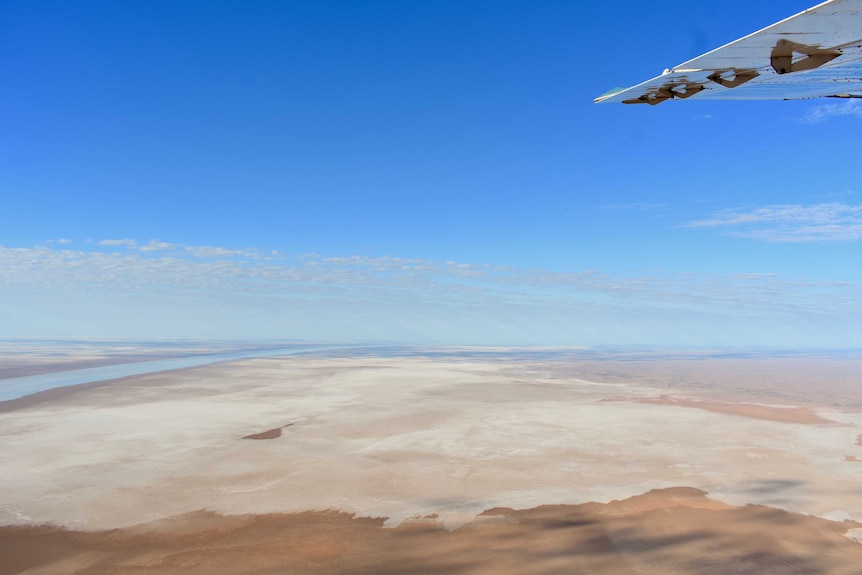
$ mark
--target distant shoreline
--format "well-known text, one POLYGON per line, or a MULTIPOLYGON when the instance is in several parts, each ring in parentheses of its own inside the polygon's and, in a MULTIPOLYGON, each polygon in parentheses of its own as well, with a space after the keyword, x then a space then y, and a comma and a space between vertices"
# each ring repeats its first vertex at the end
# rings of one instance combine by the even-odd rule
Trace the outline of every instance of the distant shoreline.
POLYGON ((105 357, 106 364, 93 367, 61 371, 53 371, 28 376, 0 379, 0 413, 56 399, 63 396, 50 393, 60 389, 73 388, 77 391, 99 387, 124 379, 148 374, 173 371, 239 360, 311 353, 343 348, 330 346, 307 346, 296 348, 284 348, 228 352, 213 354, 197 354, 183 357, 169 356, 158 359, 148 359, 116 363, 105 357), (26 400, 31 397, 35 403, 26 400))

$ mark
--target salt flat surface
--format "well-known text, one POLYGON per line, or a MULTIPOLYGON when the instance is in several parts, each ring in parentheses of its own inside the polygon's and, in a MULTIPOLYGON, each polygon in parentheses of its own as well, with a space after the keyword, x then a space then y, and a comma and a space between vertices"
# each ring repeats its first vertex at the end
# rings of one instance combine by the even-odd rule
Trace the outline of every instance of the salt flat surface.
MULTIPOLYGON (((391 526, 411 517, 437 514, 447 526, 456 526, 492 507, 528 508, 551 503, 607 502, 665 487, 692 485, 729 504, 757 503, 824 517, 862 519, 862 499, 858 495, 862 464, 845 456, 862 456, 856 437, 862 432, 862 414, 845 409, 810 407, 825 423, 796 423, 737 415, 724 404, 721 411, 638 400, 661 397, 668 390, 636 382, 594 382, 544 369, 540 362, 456 357, 293 357, 247 360, 135 377, 0 415, 0 525, 47 521, 85 530, 120 527, 203 509, 229 514, 335 509, 367 516, 386 516, 391 526), (283 427, 280 437, 260 441, 240 438, 283 427)), ((696 390, 686 389, 685 398, 698 399, 696 390)), ((775 406, 791 409, 799 404, 780 402, 775 406)))

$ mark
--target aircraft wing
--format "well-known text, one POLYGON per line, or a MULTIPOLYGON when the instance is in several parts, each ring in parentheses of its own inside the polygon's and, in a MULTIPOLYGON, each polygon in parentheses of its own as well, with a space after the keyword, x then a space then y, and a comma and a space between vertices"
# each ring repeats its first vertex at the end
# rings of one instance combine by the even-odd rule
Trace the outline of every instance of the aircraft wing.
POLYGON ((679 65, 650 80, 629 88, 613 90, 595 99, 595 103, 656 104, 672 99, 714 100, 721 99, 799 99, 819 97, 862 97, 862 0, 830 0, 679 65))

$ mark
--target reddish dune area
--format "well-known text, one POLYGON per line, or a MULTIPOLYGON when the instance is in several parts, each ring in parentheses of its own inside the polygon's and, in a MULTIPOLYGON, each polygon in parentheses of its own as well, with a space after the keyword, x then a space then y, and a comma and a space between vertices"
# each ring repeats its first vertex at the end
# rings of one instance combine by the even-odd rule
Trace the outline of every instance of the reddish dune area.
POLYGON ((637 398, 629 400, 640 403, 686 407, 764 420, 804 424, 827 424, 836 422, 820 417, 813 409, 806 407, 778 407, 753 404, 721 402, 717 401, 682 398, 665 395, 655 398, 637 398))
POLYGON ((101 532, 76 532, 48 526, 0 528, 0 552, 2 573, 10 575, 33 569, 40 573, 133 574, 203 574, 344 573, 348 574, 479 573, 711 574, 780 573, 858 574, 862 559, 862 545, 844 536, 847 531, 861 526, 854 522, 835 522, 761 506, 731 507, 708 499, 703 492, 688 487, 659 490, 610 504, 556 505, 517 511, 505 508, 491 509, 463 527, 449 532, 432 519, 418 519, 395 528, 383 528, 384 518, 359 518, 334 511, 276 515, 221 516, 204 511, 137 527, 101 532))

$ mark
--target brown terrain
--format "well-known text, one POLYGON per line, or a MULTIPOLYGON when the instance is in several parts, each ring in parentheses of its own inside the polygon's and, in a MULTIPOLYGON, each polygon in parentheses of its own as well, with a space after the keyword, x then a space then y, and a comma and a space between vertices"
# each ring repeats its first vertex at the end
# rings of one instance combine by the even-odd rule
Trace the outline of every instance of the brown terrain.
POLYGON ((661 489, 610 504, 554 505, 518 511, 506 508, 489 509, 472 522, 449 532, 431 518, 408 521, 395 528, 384 528, 382 518, 360 518, 336 511, 237 516, 222 516, 202 511, 137 527, 99 532, 77 532, 46 526, 0 528, 0 572, 9 575, 19 573, 160 574, 391 573, 530 573, 653 574, 686 573, 705 575, 732 574, 858 574, 862 568, 862 545, 844 536, 848 529, 862 527, 856 522, 833 522, 761 506, 732 507, 708 499, 701 491, 689 488, 661 489))
POLYGON ((290 423, 283 426, 275 428, 259 433, 247 435, 242 437, 242 439, 257 440, 261 440, 276 439, 282 436, 282 429, 292 426, 294 424, 290 423))
MULTIPOLYGON (((820 417, 813 409, 805 407, 782 407, 724 402, 712 400, 702 400, 661 395, 656 397, 627 399, 633 402, 660 405, 667 405, 700 409, 720 413, 771 421, 805 424, 827 424, 836 422, 820 417)), ((608 399, 607 401, 614 401, 614 399, 608 399)))
POLYGON ((613 358, 594 360, 577 358, 570 361, 551 360, 537 367, 555 377, 576 377, 591 381, 625 384, 637 383, 672 393, 695 392, 698 396, 738 403, 742 399, 763 403, 783 403, 824 406, 854 410, 862 409, 862 387, 859 383, 862 372, 862 358, 854 356, 838 357, 802 357, 700 358, 696 357, 660 359, 650 358, 633 358, 623 361, 613 358))

